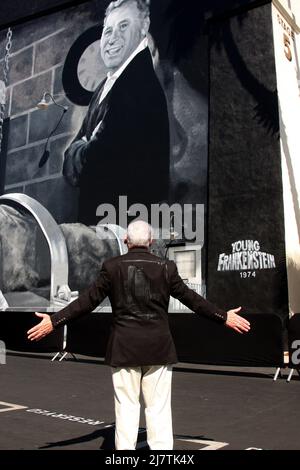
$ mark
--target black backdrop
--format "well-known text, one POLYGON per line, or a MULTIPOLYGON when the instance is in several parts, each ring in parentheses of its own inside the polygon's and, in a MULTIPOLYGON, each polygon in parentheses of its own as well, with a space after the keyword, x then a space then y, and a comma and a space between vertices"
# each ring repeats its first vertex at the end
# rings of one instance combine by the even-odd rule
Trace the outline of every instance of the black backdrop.
MULTIPOLYGON (((219 20, 214 21, 210 30, 210 117, 209 172, 208 295, 214 301, 222 297, 226 309, 236 304, 243 305, 245 312, 260 313, 276 313, 284 317, 288 314, 287 285, 285 259, 285 243, 279 129, 278 106, 271 10, 271 3, 219 20), (274 256, 275 267, 254 270, 244 269, 236 270, 230 269, 217 271, 220 254, 232 255, 232 244, 239 241, 246 245, 248 240, 259 242, 260 251, 274 256)), ((248 261, 248 252, 244 255, 248 261)))

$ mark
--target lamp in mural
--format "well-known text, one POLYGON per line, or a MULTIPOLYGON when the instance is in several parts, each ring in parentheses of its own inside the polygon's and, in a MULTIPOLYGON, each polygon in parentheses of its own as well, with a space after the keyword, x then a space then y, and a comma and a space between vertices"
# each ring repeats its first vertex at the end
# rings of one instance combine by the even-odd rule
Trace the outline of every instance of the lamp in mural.
POLYGON ((58 103, 57 102, 52 94, 48 92, 44 92, 42 97, 41 99, 37 104, 37 108, 41 110, 46 110, 52 102, 58 107, 62 109, 63 111, 57 123, 52 130, 48 136, 46 142, 43 154, 40 160, 39 164, 39 168, 43 167, 46 163, 50 155, 50 149, 49 151, 50 143, 50 138, 54 133, 59 126, 65 114, 68 110, 68 107, 62 105, 58 103))
POLYGON ((61 105, 54 99, 54 95, 55 97, 60 96, 65 96, 64 94, 52 95, 52 94, 48 92, 44 92, 41 100, 37 103, 37 107, 40 109, 47 109, 51 103, 51 101, 57 106, 61 108, 66 112, 68 109, 68 107, 61 105), (49 100, 50 98, 50 102, 49 100))

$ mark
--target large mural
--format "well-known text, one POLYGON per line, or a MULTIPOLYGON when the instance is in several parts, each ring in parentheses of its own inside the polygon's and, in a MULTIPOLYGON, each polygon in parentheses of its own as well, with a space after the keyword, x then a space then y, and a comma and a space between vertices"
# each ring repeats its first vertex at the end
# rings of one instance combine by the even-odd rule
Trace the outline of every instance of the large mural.
MULTIPOLYGON (((111 2, 102 0, 93 0, 13 26, 9 35, 7 29, 0 31, 0 80, 5 81, 4 70, 8 74, 5 93, 5 142, 1 154, 1 178, 3 193, 0 208, 1 227, 0 236, 1 265, 0 288, 9 307, 32 308, 51 307, 49 302, 53 288, 53 271, 57 269, 46 234, 49 227, 44 219, 43 231, 33 215, 32 208, 18 203, 21 195, 29 196, 47 210, 63 233, 68 255, 68 269, 65 275, 66 285, 57 297, 64 301, 88 285, 95 277, 102 261, 119 252, 118 240, 99 236, 95 227, 101 223, 107 204, 116 209, 116 224, 123 226, 139 214, 136 208, 142 205, 151 212, 153 205, 192 207, 201 204, 206 208, 207 188, 208 70, 208 41, 205 35, 197 34, 189 41, 181 39, 190 37, 189 24, 180 21, 169 0, 111 2), (4 58, 10 40, 10 56, 7 63, 4 58)), ((167 251, 166 245, 156 244, 155 250, 163 256, 167 251)), ((205 287, 205 270, 201 269, 200 283, 205 287)), ((174 214, 167 223, 171 231, 174 214)), ((201 221, 203 232, 205 223, 203 216, 201 221)))

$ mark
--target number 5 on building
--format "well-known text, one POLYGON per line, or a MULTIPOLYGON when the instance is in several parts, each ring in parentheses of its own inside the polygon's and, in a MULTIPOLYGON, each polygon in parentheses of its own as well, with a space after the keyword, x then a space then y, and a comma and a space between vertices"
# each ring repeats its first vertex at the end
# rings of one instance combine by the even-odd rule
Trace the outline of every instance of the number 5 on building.
POLYGON ((290 39, 287 34, 284 33, 283 36, 284 46, 284 50, 286 58, 290 61, 292 61, 292 54, 290 46, 290 39))

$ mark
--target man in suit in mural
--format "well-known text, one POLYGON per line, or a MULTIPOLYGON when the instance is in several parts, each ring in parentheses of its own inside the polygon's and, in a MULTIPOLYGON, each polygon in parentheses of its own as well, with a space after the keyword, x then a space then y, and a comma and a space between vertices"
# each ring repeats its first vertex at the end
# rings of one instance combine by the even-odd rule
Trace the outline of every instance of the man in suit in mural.
POLYGON ((149 248, 153 240, 152 228, 146 223, 140 220, 129 224, 125 240, 128 246, 128 254, 111 258, 104 263, 98 279, 70 305, 51 315, 36 312, 42 321, 28 331, 28 338, 32 341, 40 340, 57 328, 78 317, 89 314, 109 295, 113 314, 113 322, 106 353, 106 364, 111 366, 114 391, 116 428, 115 433, 116 450, 131 450, 136 448, 140 414, 140 391, 142 390, 144 401, 148 443, 151 450, 168 450, 173 448, 173 438, 171 408, 171 390, 172 366, 178 360, 168 321, 168 307, 170 295, 176 298, 197 314, 205 316, 240 333, 247 333, 250 329, 249 321, 238 315, 240 307, 226 312, 206 300, 188 287, 178 274, 176 265, 173 261, 163 260, 150 252, 149 248))
POLYGON ((169 125, 166 98, 154 70, 151 54, 148 46, 147 35, 150 23, 148 1, 144 0, 118 0, 110 3, 106 11, 100 46, 102 58, 108 70, 107 79, 99 85, 92 98, 88 111, 78 134, 66 151, 63 172, 67 180, 72 184, 80 187, 79 208, 79 221, 88 225, 97 223, 96 210, 99 204, 110 203, 117 209, 120 195, 126 195, 128 199, 128 206, 136 202, 144 204, 148 207, 153 203, 168 200, 169 172, 169 125))

